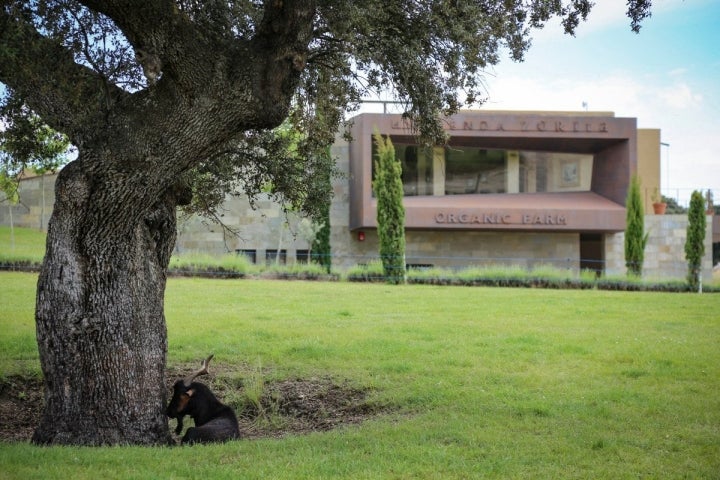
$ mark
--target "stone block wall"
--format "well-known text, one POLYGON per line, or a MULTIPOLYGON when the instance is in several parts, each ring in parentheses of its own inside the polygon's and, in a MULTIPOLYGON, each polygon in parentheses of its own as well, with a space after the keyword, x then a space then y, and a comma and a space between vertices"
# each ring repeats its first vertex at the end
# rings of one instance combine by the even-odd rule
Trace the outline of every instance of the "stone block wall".
POLYGON ((301 218, 294 214, 283 212, 279 205, 266 196, 259 198, 256 203, 257 210, 253 209, 249 201, 245 197, 238 198, 229 196, 223 206, 221 221, 234 231, 229 231, 218 224, 207 219, 195 216, 187 217, 180 215, 178 222, 178 236, 175 249, 177 253, 196 252, 216 254, 233 253, 239 251, 255 251, 256 260, 259 264, 266 258, 267 250, 276 250, 285 251, 287 263, 294 263, 298 250, 306 250, 310 248, 311 239, 308 237, 301 218))
POLYGON ((43 175, 22 179, 19 186, 19 203, 11 208, 4 195, 0 191, 0 225, 10 225, 10 209, 12 209, 13 226, 46 230, 48 221, 52 212, 54 201, 54 190, 56 174, 43 175))
MULTIPOLYGON (((406 263, 421 266, 431 266, 456 269, 468 267, 481 267, 497 265, 517 266, 531 268, 540 265, 551 265, 558 268, 575 270, 579 269, 579 234, 563 233, 543 233, 537 234, 517 232, 478 232, 456 231, 452 232, 414 231, 406 231, 406 263)), ((347 233, 344 237, 343 253, 339 256, 333 245, 334 266, 343 268, 378 258, 379 244, 376 230, 363 231, 365 239, 360 241, 357 234, 347 233)))
MULTIPOLYGON (((683 214, 675 215, 646 215, 644 227, 648 235, 648 242, 646 247, 643 268, 643 279, 671 279, 684 280, 687 275, 687 264, 684 250, 688 220, 687 215, 683 214)), ((606 236, 606 273, 610 275, 625 275, 626 271, 624 256, 624 233, 606 236)), ((712 281, 712 217, 708 215, 705 245, 705 256, 703 262, 703 281, 712 281)))

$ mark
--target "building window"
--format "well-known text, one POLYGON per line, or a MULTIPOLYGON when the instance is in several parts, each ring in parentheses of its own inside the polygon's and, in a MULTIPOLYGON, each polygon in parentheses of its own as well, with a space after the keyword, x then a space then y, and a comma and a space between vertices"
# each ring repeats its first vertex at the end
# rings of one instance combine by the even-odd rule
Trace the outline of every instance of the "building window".
POLYGON ((547 152, 520 151, 519 156, 520 178, 519 193, 586 191, 590 192, 593 166, 593 155, 589 154, 557 153, 547 152))
MULTIPOLYGON (((546 193, 590 191, 593 166, 593 154, 483 148, 464 145, 430 149, 404 142, 402 138, 393 139, 396 157, 402 166, 402 181, 405 196, 479 194, 528 193, 546 193)), ((376 154, 376 147, 373 142, 373 160, 376 154)))
POLYGON ((502 150, 477 149, 464 147, 460 148, 448 147, 445 151, 445 195, 476 193, 488 194, 493 193, 507 193, 507 177, 508 173, 506 152, 502 150))
POLYGON ((279 250, 279 254, 277 249, 267 249, 265 257, 267 263, 275 263, 286 264, 286 249, 279 250))
POLYGON ((309 250, 305 249, 300 249, 296 250, 296 262, 305 264, 309 263, 310 254, 309 250))
POLYGON ((457 194, 528 193, 590 191, 593 159, 593 155, 587 154, 489 149, 478 149, 465 147, 455 148, 446 148, 445 193, 449 195, 457 194))
MULTIPOLYGON (((404 143, 393 139, 393 146, 395 150, 396 157, 401 164, 402 170, 402 179, 404 196, 433 195, 434 182, 433 178, 434 166, 433 150, 410 143, 404 143)), ((375 170, 374 160, 376 159, 377 151, 377 147, 373 140, 372 145, 373 171, 373 179, 375 170)))
POLYGON ((236 249, 235 251, 237 255, 241 255, 245 256, 247 260, 251 263, 255 264, 256 262, 257 253, 255 249, 236 249))

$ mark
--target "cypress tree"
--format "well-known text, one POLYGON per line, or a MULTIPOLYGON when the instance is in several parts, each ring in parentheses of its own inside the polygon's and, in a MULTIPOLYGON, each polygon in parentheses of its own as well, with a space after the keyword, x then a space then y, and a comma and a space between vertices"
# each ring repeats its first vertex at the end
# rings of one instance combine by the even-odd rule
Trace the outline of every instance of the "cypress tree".
POLYGON ((401 175, 401 163, 396 159, 394 147, 389 137, 385 139, 376 131, 374 138, 377 149, 375 161, 375 177, 373 181, 373 187, 377 200, 377 218, 380 253, 384 274, 388 283, 398 284, 405 282, 405 212, 403 204, 403 191, 401 175))
MULTIPOLYGON (((317 210, 317 214, 312 218, 314 224, 319 225, 319 229, 316 234, 311 246, 311 257, 314 262, 324 267, 327 273, 331 273, 332 258, 331 254, 330 235, 331 230, 330 219, 331 196, 326 196, 317 210)), ((329 170, 320 172, 322 176, 319 180, 327 191, 332 191, 331 180, 331 173, 329 170)), ((319 153, 326 158, 329 162, 331 158, 331 148, 328 147, 319 153)))
POLYGON ((685 254, 688 265, 688 283, 692 289, 699 289, 701 273, 702 261, 705 251, 706 222, 705 203, 702 193, 696 190, 692 193, 689 207, 687 233, 685 247, 685 254))
POLYGON ((327 202, 320 207, 320 213, 314 221, 318 223, 320 227, 313 241, 311 248, 313 261, 324 267, 329 274, 331 269, 330 223, 330 202, 327 202))
POLYGON ((640 190, 640 183, 637 176, 633 176, 630 183, 626 201, 626 225, 624 249, 625 249, 625 261, 628 276, 641 276, 644 259, 644 250, 647 243, 648 236, 644 231, 644 210, 640 190))

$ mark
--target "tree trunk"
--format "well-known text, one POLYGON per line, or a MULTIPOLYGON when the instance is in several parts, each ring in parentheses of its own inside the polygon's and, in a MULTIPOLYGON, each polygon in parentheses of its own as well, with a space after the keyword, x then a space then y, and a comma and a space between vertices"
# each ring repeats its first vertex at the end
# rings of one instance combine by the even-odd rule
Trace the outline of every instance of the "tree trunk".
POLYGON ((179 197, 170 189, 153 205, 142 205, 143 182, 128 182, 116 173, 92 178, 81 165, 82 156, 65 167, 57 178, 55 207, 48 226, 46 257, 38 281, 36 315, 37 338, 45 384, 45 410, 31 441, 40 444, 164 444, 172 442, 164 412, 166 401, 165 377, 167 338, 163 306, 167 267, 176 236, 175 210, 179 197))

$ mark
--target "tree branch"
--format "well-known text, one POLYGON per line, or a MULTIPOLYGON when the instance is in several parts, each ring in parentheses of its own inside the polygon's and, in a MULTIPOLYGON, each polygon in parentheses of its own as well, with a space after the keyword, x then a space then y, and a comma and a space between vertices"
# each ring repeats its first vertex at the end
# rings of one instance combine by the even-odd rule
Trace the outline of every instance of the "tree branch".
POLYGON ((257 28, 257 32, 252 41, 251 51, 257 52, 256 60, 261 67, 256 78, 257 97, 265 100, 267 118, 279 121, 286 116, 289 101, 299 81, 301 73, 306 67, 309 46, 313 32, 313 22, 316 9, 316 2, 311 0, 265 0, 263 17, 257 28))
POLYGON ((198 73, 208 69, 208 52, 219 50, 210 46, 206 38, 186 15, 177 9, 174 2, 166 0, 77 0, 83 5, 110 18, 118 26, 134 49, 136 58, 142 67, 149 84, 154 84, 161 75, 168 75, 176 83, 189 89, 197 83, 198 73))
POLYGON ((168 31, 168 25, 178 20, 177 12, 172 1, 161 0, 79 0, 79 3, 90 9, 103 14, 112 19, 125 35, 130 43, 136 48, 163 47, 166 40, 164 32, 168 31))
POLYGON ((31 109, 40 114, 44 121, 57 130, 68 134, 75 143, 81 140, 82 125, 86 125, 127 93, 106 81, 101 75, 75 62, 71 53, 59 43, 40 34, 26 17, 12 7, 0 8, 0 80, 21 95, 31 109))

